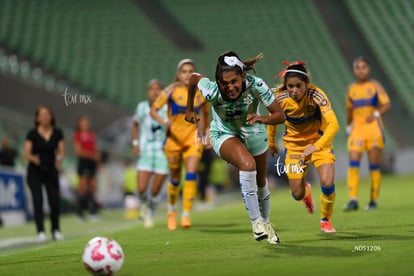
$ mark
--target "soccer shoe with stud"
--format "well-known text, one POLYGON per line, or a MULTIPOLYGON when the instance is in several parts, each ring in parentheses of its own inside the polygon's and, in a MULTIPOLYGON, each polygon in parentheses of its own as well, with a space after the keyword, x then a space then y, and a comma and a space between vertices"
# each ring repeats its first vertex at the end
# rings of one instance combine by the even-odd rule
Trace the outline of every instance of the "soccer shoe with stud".
POLYGON ((308 193, 307 197, 303 198, 302 201, 304 203, 305 207, 308 212, 308 213, 313 214, 315 209, 315 203, 312 198, 311 191, 311 187, 310 183, 306 182, 306 186, 309 192, 308 193))
POLYGON ((366 211, 376 210, 378 207, 376 201, 372 201, 372 199, 369 203, 364 209, 366 211))
POLYGON ((264 228, 267 235, 268 235, 267 242, 271 244, 280 244, 280 239, 276 232, 274 230, 271 224, 272 223, 266 223, 264 228))
POLYGON ((186 229, 191 228, 192 224, 191 223, 190 217, 188 216, 182 216, 181 221, 181 227, 186 229))
POLYGON ((320 224, 321 231, 325 233, 332 233, 336 232, 335 227, 334 229, 330 221, 321 221, 320 224))
POLYGON ((57 230, 56 229, 53 233, 53 238, 55 241, 59 241, 64 240, 64 237, 62 233, 57 230))
POLYGON ((146 215, 144 219, 144 228, 153 228, 154 226, 154 222, 152 217, 148 215, 146 215))
POLYGON ((44 242, 46 241, 46 237, 45 232, 39 232, 38 235, 37 241, 40 242, 44 242))
POLYGON ((268 238, 268 234, 266 232, 265 228, 265 224, 261 222, 254 222, 252 226, 253 230, 253 235, 255 240, 260 241, 268 238))
POLYGON ((139 208, 138 214, 138 218, 139 220, 143 220, 145 219, 145 215, 147 212, 147 206, 145 204, 141 204, 141 206, 139 208))
POLYGON ((170 230, 176 230, 177 226, 176 217, 176 212, 174 211, 168 211, 167 218, 167 228, 170 230))
POLYGON ((359 206, 358 207, 358 202, 355 200, 350 200, 344 208, 343 210, 346 211, 354 211, 358 210, 359 206))

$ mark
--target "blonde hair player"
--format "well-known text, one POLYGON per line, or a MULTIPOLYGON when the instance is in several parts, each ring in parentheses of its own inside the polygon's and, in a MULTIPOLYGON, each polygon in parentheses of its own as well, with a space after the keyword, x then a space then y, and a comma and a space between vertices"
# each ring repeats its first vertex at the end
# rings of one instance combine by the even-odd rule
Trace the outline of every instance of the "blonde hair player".
MULTIPOLYGON (((158 195, 167 176, 168 172, 167 160, 163 151, 163 145, 165 138, 165 127, 148 116, 151 108, 155 100, 163 90, 163 84, 159 81, 153 78, 147 85, 147 99, 138 103, 135 114, 133 118, 133 123, 131 131, 133 148, 134 155, 138 157, 137 168, 137 188, 139 200, 139 216, 144 219, 144 228, 152 228, 154 225, 153 217, 158 204, 158 195), (147 198, 147 190, 151 179, 152 183, 151 188, 151 196, 147 198)), ((167 119, 167 109, 164 108, 158 111, 163 120, 167 119)))
POLYGON ((219 156, 239 169, 240 185, 244 203, 252 224, 253 236, 258 241, 265 239, 272 244, 277 244, 281 242, 269 221, 270 209, 270 195, 266 178, 268 145, 265 124, 276 124, 283 123, 285 117, 269 88, 263 80, 246 72, 253 69, 256 62, 261 59, 262 55, 241 62, 236 52, 227 52, 219 56, 216 68, 215 81, 211 81, 203 75, 195 74, 191 77, 188 92, 188 98, 186 120, 197 125, 199 119, 194 109, 194 99, 196 95, 197 87, 212 105, 212 120, 210 126, 210 140, 214 150, 219 156), (267 116, 259 116, 258 111, 258 103, 263 104, 271 114, 267 116))
MULTIPOLYGON (((153 118, 167 129, 164 150, 167 157, 170 174, 170 180, 168 184, 168 203, 167 226, 169 230, 176 230, 176 204, 179 194, 182 163, 185 167, 185 178, 183 190, 183 211, 181 217, 181 228, 189 228, 192 226, 190 218, 190 214, 196 194, 196 172, 203 149, 203 144, 195 144, 194 139, 198 134, 196 126, 185 121, 185 114, 187 99, 187 89, 191 75, 195 70, 195 65, 193 61, 189 59, 183 59, 178 63, 175 81, 164 90, 157 98, 152 106, 150 114, 153 118), (165 119, 160 116, 159 111, 164 105, 168 105, 168 119, 165 119)), ((208 125, 209 117, 209 108, 205 99, 198 90, 195 104, 197 112, 202 114, 205 121, 203 125, 208 125)))
POLYGON ((366 150, 368 153, 369 167, 371 179, 371 188, 370 201, 364 210, 372 210, 377 208, 377 201, 379 193, 381 180, 380 163, 381 154, 385 141, 382 121, 380 117, 390 109, 390 100, 385 90, 379 82, 370 78, 370 67, 368 61, 363 57, 357 57, 353 63, 353 68, 356 81, 349 86, 347 94, 346 105, 347 126, 349 159, 348 178, 348 188, 350 200, 343 210, 347 211, 358 210, 358 204, 359 169, 361 156, 366 150))
MULTIPOLYGON (((336 116, 326 95, 320 88, 310 83, 310 77, 304 62, 298 61, 290 64, 285 61, 286 68, 275 77, 283 77, 282 84, 275 89, 276 99, 286 115, 285 130, 283 141, 285 149, 285 165, 292 195, 295 200, 302 200, 309 213, 314 213, 315 205, 311 193, 311 186, 305 179, 309 164, 313 162, 317 170, 320 180, 321 193, 320 200, 321 207, 320 228, 322 232, 329 233, 336 231, 332 225, 331 221, 335 199, 334 170, 335 157, 333 151, 332 141, 339 128, 336 116)), ((269 125, 268 130, 270 151, 274 154, 277 150, 275 141, 276 127, 269 125)))

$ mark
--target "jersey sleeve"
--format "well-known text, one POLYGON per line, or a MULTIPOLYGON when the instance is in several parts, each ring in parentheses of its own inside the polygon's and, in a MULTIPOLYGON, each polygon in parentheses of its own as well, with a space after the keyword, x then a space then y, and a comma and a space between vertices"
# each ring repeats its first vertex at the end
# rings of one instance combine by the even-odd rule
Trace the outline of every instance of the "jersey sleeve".
POLYGON ((55 130, 57 133, 57 140, 60 141, 64 140, 64 136, 63 131, 59 128, 55 129, 55 130))
POLYGON ((335 136, 339 129, 339 124, 336 116, 332 108, 329 100, 325 93, 321 90, 315 90, 313 99, 318 105, 320 109, 323 121, 326 126, 324 130, 324 134, 314 143, 315 147, 319 150, 331 144, 335 136))
POLYGON ((268 142, 269 146, 271 146, 275 147, 276 145, 276 137, 277 125, 269 125, 267 126, 268 142))
POLYGON ((156 99, 153 104, 154 107, 158 110, 168 103, 168 100, 170 96, 174 90, 176 86, 175 84, 171 84, 162 91, 156 99))
POLYGON ((349 86, 347 90, 346 97, 346 108, 348 109, 352 109, 353 105, 352 106, 352 101, 350 95, 350 90, 351 86, 349 86))
POLYGON ((141 104, 139 103, 136 108, 135 113, 133 117, 133 121, 136 123, 140 123, 141 121, 140 114, 141 104))
POLYGON ((33 129, 29 131, 26 136, 26 140, 33 142, 35 141, 35 130, 33 129))
POLYGON ((265 107, 267 107, 271 105, 275 99, 274 95, 271 90, 265 82, 260 78, 256 78, 255 88, 258 93, 259 93, 260 99, 262 103, 265 107))
POLYGON ((198 89, 200 90, 202 94, 206 99, 208 101, 213 101, 219 94, 219 90, 217 84, 217 83, 212 81, 207 78, 203 78, 201 79, 200 79, 197 85, 198 89))
POLYGON ((378 97, 380 104, 389 104, 390 102, 389 96, 388 95, 383 87, 379 82, 374 80, 373 82, 378 94, 378 97))

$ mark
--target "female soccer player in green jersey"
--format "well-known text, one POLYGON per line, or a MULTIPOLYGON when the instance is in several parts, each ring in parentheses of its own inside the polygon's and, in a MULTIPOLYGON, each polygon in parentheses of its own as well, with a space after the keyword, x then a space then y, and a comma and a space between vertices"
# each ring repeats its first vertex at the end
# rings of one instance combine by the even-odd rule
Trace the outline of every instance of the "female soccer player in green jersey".
POLYGON ((195 94, 197 87, 211 104, 212 108, 212 120, 210 124, 210 140, 216 153, 223 159, 237 167, 239 171, 241 191, 244 203, 252 224, 254 238, 258 240, 267 239, 268 243, 276 244, 280 243, 279 237, 275 232, 269 220, 270 208, 270 197, 266 177, 268 144, 265 124, 282 124, 285 120, 284 114, 269 88, 263 80, 245 72, 253 69, 255 63, 262 58, 262 54, 242 62, 235 52, 227 52, 219 56, 216 68, 215 81, 211 81, 205 76, 198 74, 192 75, 188 89, 188 96, 186 116, 186 120, 196 125, 199 119, 193 108, 195 94), (258 114, 258 106, 260 102, 268 109, 270 115, 262 116, 258 114))

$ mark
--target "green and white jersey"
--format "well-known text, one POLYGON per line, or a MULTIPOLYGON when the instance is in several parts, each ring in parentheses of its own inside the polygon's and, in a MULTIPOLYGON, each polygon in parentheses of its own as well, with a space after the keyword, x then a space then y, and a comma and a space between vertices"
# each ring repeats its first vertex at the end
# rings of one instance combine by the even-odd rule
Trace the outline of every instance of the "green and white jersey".
POLYGON ((233 101, 225 101, 222 97, 218 86, 215 81, 211 81, 207 78, 203 78, 198 82, 198 87, 207 101, 211 102, 212 110, 212 119, 210 127, 211 132, 217 132, 221 133, 232 134, 243 139, 256 135, 256 134, 266 132, 266 125, 260 124, 248 125, 246 119, 248 114, 258 113, 259 102, 261 103, 266 107, 270 105, 275 99, 274 95, 267 85, 262 79, 252 75, 247 74, 245 79, 244 90, 237 100, 233 101))
MULTIPOLYGON (((165 127, 161 125, 150 116, 150 106, 149 101, 143 101, 138 103, 135 114, 133 120, 139 124, 139 137, 140 155, 150 156, 156 154, 164 155, 163 148, 165 137, 165 127)), ((167 106, 165 106, 158 111, 159 115, 164 119, 167 119, 167 106)))

